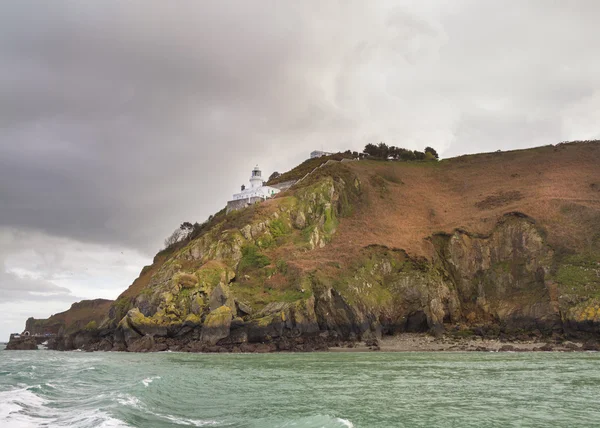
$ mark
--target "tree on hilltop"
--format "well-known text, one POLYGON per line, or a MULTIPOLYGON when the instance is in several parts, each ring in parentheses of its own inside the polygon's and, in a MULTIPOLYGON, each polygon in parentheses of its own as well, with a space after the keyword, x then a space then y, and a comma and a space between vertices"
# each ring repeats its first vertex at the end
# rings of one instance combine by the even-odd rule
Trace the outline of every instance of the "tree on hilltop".
POLYGON ((430 160, 437 159, 438 155, 434 148, 428 147, 424 151, 410 150, 394 146, 389 146, 382 142, 376 145, 370 143, 365 146, 364 153, 369 156, 374 158, 386 160, 390 159, 395 160, 411 161, 414 160, 430 160))
POLYGON ((426 147, 425 149, 425 153, 430 153, 435 159, 439 159, 438 153, 437 152, 434 148, 430 147, 426 147))
POLYGON ((177 228, 170 236, 165 239, 164 244, 165 248, 168 248, 182 240, 183 233, 181 229, 177 228))

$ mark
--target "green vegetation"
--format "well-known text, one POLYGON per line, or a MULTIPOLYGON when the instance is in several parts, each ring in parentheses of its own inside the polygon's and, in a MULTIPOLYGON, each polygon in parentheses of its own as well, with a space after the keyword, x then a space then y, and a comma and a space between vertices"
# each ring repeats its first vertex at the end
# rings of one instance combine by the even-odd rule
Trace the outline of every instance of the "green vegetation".
POLYGON ((232 285, 232 291, 237 300, 245 302, 255 309, 259 309, 271 302, 293 302, 302 299, 308 298, 313 294, 308 289, 303 292, 295 288, 278 289, 266 286, 258 281, 248 281, 250 282, 236 283, 232 285))
POLYGON ((132 307, 132 302, 130 298, 125 297, 121 297, 114 302, 115 314, 114 318, 117 322, 121 320, 127 313, 132 307))
POLYGON ((348 151, 344 153, 338 153, 331 155, 313 159, 308 159, 293 169, 267 181, 267 185, 272 185, 293 180, 298 180, 314 170, 322 164, 327 162, 329 160, 334 160, 351 159, 359 156, 356 152, 356 156, 348 151))
POLYGON ((88 322, 84 328, 84 329, 88 331, 92 331, 97 329, 97 325, 96 321, 92 320, 93 321, 88 322))
POLYGON ((291 229, 289 225, 281 219, 278 219, 270 222, 269 229, 271 234, 274 239, 284 236, 290 233, 291 229))
POLYGON ((393 146, 389 146, 382 142, 377 145, 371 144, 367 144, 363 152, 373 159, 412 161, 417 160, 434 160, 438 159, 438 155, 435 149, 427 146, 424 152, 418 151, 417 150, 413 151, 406 149, 393 146))
POLYGON ((242 247, 242 257, 237 268, 241 271, 254 268, 259 269, 264 267, 270 264, 271 262, 268 257, 261 253, 258 247, 254 245, 250 244, 242 247))
POLYGON ((473 336, 474 336, 474 334, 473 330, 469 329, 463 329, 453 333, 454 336, 458 338, 469 338, 473 336))
POLYGON ((323 229, 326 234, 330 234, 334 232, 338 224, 338 222, 335 216, 336 215, 330 205, 329 207, 325 208, 324 214, 325 216, 325 221, 323 227, 323 229))
POLYGON ((288 265, 286 261, 282 259, 278 259, 276 263, 277 271, 283 274, 284 275, 286 275, 288 271, 288 265))
POLYGON ((356 260, 348 269, 317 272, 314 277, 317 282, 326 286, 332 286, 340 292, 350 304, 361 304, 371 308, 390 309, 394 307, 396 299, 406 293, 408 289, 414 290, 422 287, 426 287, 430 277, 435 276, 435 271, 429 269, 429 264, 424 270, 419 260, 413 260, 407 257, 405 252, 381 246, 371 246, 363 250, 362 257, 356 260))
POLYGON ((566 293, 579 295, 585 297, 600 297, 600 254, 594 253, 578 254, 565 256, 558 266, 554 278, 563 292, 566 293))
POLYGON ((228 266, 216 261, 210 261, 204 265, 195 273, 199 284, 206 290, 210 290, 222 282, 227 284, 234 277, 234 273, 228 266))

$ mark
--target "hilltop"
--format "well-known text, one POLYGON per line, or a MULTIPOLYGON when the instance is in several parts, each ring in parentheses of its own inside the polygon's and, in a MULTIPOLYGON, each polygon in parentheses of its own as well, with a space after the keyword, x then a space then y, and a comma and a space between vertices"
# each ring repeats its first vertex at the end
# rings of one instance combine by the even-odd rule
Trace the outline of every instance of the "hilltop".
POLYGON ((158 253, 153 262, 114 303, 107 303, 98 326, 69 328, 53 347, 69 350, 75 342, 88 349, 121 350, 257 351, 318 349, 405 332, 494 336, 519 335, 570 337, 597 336, 600 330, 600 142, 575 142, 524 150, 463 156, 442 160, 412 161, 358 160, 343 154, 308 161, 267 184, 299 180, 295 185, 263 203, 226 214, 222 210, 185 239, 158 253))

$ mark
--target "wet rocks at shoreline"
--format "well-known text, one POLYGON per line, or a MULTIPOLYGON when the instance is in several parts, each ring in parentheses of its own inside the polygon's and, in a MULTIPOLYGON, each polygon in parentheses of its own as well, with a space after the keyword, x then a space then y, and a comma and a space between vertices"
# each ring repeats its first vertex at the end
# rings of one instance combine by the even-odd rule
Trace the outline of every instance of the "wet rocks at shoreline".
POLYGON ((38 342, 36 338, 32 336, 24 336, 16 337, 11 335, 10 339, 5 349, 8 350, 38 350, 38 342))

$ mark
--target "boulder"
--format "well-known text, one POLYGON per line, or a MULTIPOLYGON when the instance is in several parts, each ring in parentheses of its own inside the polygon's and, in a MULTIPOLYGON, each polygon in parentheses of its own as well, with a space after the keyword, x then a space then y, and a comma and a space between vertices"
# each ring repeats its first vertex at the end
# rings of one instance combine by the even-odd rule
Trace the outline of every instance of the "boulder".
POLYGON ((315 301, 313 296, 307 299, 289 303, 285 302, 273 302, 264 307, 248 324, 248 342, 260 342, 269 341, 275 338, 284 337, 295 337, 303 335, 313 335, 319 332, 319 326, 315 310, 315 301))
POLYGON ((111 341, 105 338, 100 341, 100 342, 97 346, 97 350, 102 351, 110 351, 113 349, 113 345, 111 341))
POLYGON ((600 344, 598 341, 592 340, 587 340, 583 345, 583 350, 588 351, 600 351, 600 344))
POLYGON ((301 230, 305 228, 307 223, 306 218, 306 217, 303 211, 298 211, 294 219, 294 223, 293 224, 295 228, 301 230))
POLYGON ((237 312, 236 305, 235 301, 231 292, 229 286, 224 283, 219 283, 213 290, 210 295, 209 300, 209 309, 212 311, 222 306, 226 306, 230 309, 231 313, 235 316, 237 312))
POLYGON ((318 324, 321 330, 328 330, 337 332, 339 336, 345 340, 354 340, 365 332, 370 329, 371 323, 361 311, 347 303, 345 299, 333 288, 328 288, 321 291, 317 297, 314 310, 318 324))
POLYGON ((230 307, 224 305, 212 311, 207 315, 202 327, 201 338, 201 342, 210 346, 215 345, 220 340, 229 336, 232 317, 232 312, 230 307))
POLYGON ((128 311, 127 316, 129 326, 141 335, 160 336, 167 336, 168 332, 168 326, 160 323, 152 318, 143 315, 138 308, 134 308, 128 311))
POLYGON ((141 337, 142 335, 135 330, 130 323, 128 316, 126 315, 119 323, 113 337, 113 343, 117 344, 121 343, 123 347, 127 347, 141 337))
POLYGON ((146 335, 131 343, 127 348, 127 351, 132 352, 148 352, 154 349, 155 344, 154 339, 151 335, 146 335))
POLYGON ((252 308, 248 305, 242 302, 238 301, 236 301, 236 304, 238 312, 239 313, 242 315, 251 315, 253 312, 252 308))

